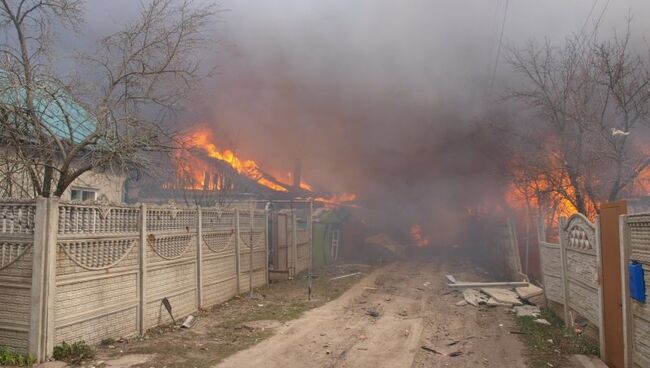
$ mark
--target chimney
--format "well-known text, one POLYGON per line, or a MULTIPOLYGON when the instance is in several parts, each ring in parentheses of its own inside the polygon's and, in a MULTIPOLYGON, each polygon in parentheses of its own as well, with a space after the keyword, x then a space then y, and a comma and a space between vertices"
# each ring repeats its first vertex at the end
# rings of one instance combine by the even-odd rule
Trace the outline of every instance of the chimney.
POLYGON ((293 176, 292 174, 293 182, 292 187, 294 191, 300 191, 301 175, 301 161, 300 159, 296 159, 294 165, 293 176))

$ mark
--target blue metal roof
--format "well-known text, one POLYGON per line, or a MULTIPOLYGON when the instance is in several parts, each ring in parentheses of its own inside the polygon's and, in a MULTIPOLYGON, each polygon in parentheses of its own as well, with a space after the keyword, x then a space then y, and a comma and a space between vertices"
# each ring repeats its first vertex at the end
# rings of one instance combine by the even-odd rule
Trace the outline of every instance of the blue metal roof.
MULTIPOLYGON (((97 124, 96 119, 85 109, 60 88, 48 82, 37 82, 35 90, 33 94, 34 106, 37 115, 44 125, 51 129, 52 133, 63 139, 70 139, 77 144, 95 131, 97 124)), ((19 85, 13 85, 5 72, 0 69, 0 101, 13 106, 26 108, 26 92, 24 87, 19 85)))

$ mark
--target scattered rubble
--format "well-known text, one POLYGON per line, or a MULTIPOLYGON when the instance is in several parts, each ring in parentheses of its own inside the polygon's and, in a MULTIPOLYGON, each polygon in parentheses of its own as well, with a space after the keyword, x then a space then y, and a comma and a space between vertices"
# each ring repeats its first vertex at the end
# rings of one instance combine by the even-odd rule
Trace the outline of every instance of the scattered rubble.
POLYGON ((549 326, 552 324, 547 320, 542 318, 537 318, 539 319, 535 319, 534 322, 537 323, 549 326))
POLYGON ((496 301, 496 302, 513 305, 521 305, 523 304, 516 293, 506 289, 496 288, 481 288, 482 292, 488 295, 496 301))
POLYGON ((485 304, 488 302, 489 298, 487 295, 477 290, 473 289, 465 289, 463 292, 463 296, 466 302, 471 305, 477 307, 481 304, 485 304))
POLYGON ((196 319, 193 315, 188 315, 180 327, 189 329, 190 328, 195 324, 197 320, 196 319))
POLYGON ((536 296, 542 295, 543 293, 543 289, 536 286, 537 285, 530 284, 530 285, 523 287, 516 287, 514 291, 518 294, 521 299, 527 300, 536 296))

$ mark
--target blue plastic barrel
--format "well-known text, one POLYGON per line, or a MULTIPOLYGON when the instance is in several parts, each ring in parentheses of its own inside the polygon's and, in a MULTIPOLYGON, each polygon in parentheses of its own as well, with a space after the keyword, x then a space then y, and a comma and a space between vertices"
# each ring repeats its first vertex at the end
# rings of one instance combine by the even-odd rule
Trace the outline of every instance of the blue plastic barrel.
POLYGON ((630 291, 630 297, 642 303, 646 302, 645 282, 644 275, 643 265, 633 260, 629 265, 630 291))

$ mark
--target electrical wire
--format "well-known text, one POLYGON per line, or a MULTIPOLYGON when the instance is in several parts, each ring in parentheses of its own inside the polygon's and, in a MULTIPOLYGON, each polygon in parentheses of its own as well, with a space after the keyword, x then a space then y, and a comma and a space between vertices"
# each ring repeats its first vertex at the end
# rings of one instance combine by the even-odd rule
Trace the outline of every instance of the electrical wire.
POLYGON ((499 62, 503 39, 504 31, 508 12, 509 4, 509 0, 506 0, 504 9, 504 13, 501 26, 501 30, 498 44, 497 48, 497 52, 494 66, 489 86, 488 92, 488 96, 491 96, 493 89, 494 83, 499 62))

